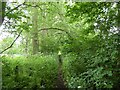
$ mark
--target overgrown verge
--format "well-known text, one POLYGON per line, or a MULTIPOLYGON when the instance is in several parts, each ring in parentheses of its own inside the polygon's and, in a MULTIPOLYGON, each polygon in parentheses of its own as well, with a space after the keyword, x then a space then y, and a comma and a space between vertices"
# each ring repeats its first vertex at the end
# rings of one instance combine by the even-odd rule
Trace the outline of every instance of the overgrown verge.
MULTIPOLYGON (((67 86, 70 88, 87 88, 91 89, 106 88, 116 88, 116 90, 119 90, 120 82, 120 76, 119 78, 120 72, 120 65, 119 56, 118 43, 116 43, 117 39, 116 37, 119 37, 114 35, 114 36, 107 39, 105 41, 99 42, 101 44, 95 44, 97 43, 92 41, 91 40, 92 44, 91 43, 89 44, 88 42, 88 46, 82 50, 77 52, 72 52, 65 56, 63 65, 64 77, 66 81, 67 79, 67 86)), ((87 39, 86 42, 87 44, 87 39)), ((78 48, 77 46, 76 48, 78 48)), ((80 48, 80 45, 79 46, 80 48)))
POLYGON ((25 88, 29 89, 29 88, 33 89, 42 88, 51 88, 55 87, 55 84, 57 76, 58 65, 56 59, 58 58, 54 55, 47 55, 45 56, 42 55, 38 56, 31 56, 26 58, 24 57, 18 57, 14 58, 13 56, 13 58, 7 57, 0 57, 2 60, 2 86, 3 90, 4 88, 6 89, 17 88, 21 89, 25 88))

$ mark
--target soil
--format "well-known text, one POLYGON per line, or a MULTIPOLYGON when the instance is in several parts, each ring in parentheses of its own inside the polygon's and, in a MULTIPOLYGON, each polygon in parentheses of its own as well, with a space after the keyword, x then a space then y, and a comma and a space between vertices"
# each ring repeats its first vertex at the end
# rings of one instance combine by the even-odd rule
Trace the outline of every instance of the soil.
POLYGON ((62 65, 63 64, 59 63, 58 71, 58 75, 56 84, 57 88, 65 88, 63 89, 67 90, 67 87, 65 86, 63 77, 62 70, 62 65))

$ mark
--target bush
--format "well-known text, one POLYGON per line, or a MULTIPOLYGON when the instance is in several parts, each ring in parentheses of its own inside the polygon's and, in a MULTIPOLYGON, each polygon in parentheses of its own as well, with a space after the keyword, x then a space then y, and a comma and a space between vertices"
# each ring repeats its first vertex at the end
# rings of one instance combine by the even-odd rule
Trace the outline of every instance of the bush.
POLYGON ((83 51, 79 51, 79 53, 73 52, 68 54, 65 58, 63 66, 64 74, 64 78, 65 78, 67 82, 67 86, 70 88, 79 88, 77 87, 86 88, 92 88, 90 89, 97 88, 114 88, 118 89, 120 85, 119 86, 120 80, 120 76, 119 78, 120 72, 120 68, 119 70, 120 65, 119 58, 118 43, 115 42, 118 41, 111 36, 111 39, 102 40, 101 44, 100 44, 97 46, 94 45, 96 44, 88 44, 88 48, 84 49, 83 51))
POLYGON ((47 88, 55 87, 55 82, 56 82, 58 66, 57 64, 55 55, 49 55, 45 56, 41 55, 43 56, 32 56, 27 58, 23 57, 12 58, 8 57, 1 57, 3 65, 2 66, 2 73, 3 83, 2 88, 42 88, 43 86, 47 88))

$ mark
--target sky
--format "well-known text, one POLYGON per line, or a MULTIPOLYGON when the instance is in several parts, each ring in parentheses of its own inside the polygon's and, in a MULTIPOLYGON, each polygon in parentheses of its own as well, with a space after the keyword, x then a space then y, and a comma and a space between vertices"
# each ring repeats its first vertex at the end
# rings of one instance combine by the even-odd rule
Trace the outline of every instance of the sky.
MULTIPOLYGON (((11 37, 17 38, 15 37, 14 36, 14 35, 7 32, 3 32, 3 30, 4 26, 2 24, 0 27, 0 43, 4 38, 11 37)), ((19 42, 23 39, 20 37, 19 37, 15 43, 18 45, 22 42, 19 42)))
POLYGON ((3 25, 1 25, 0 28, 0 41, 1 41, 9 35, 9 33, 2 32, 3 28, 3 25))

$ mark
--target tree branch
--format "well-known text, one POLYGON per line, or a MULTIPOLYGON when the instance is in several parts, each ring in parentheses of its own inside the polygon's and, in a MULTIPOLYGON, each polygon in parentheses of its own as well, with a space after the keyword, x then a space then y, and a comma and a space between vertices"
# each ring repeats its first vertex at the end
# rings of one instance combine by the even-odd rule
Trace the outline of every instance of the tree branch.
POLYGON ((43 11, 41 7, 38 5, 34 5, 26 4, 27 3, 23 4, 29 7, 34 7, 38 8, 42 11, 43 11))
POLYGON ((16 7, 7 12, 5 15, 6 16, 11 12, 23 5, 25 4, 25 2, 21 4, 20 4, 16 7))
POLYGON ((65 30, 59 28, 55 28, 51 27, 49 28, 44 28, 40 29, 40 31, 44 30, 48 30, 52 29, 62 31, 66 33, 72 41, 73 39, 73 38, 69 32, 65 30))
POLYGON ((0 53, 1 54, 11 48, 19 37, 21 35, 22 31, 22 29, 18 35, 10 45, 10 46, 6 48, 2 51, 0 53))
POLYGON ((11 33, 16 33, 18 31, 14 30, 6 30, 8 31, 5 30, 1 31, 6 33, 7 32, 13 34, 11 33))

